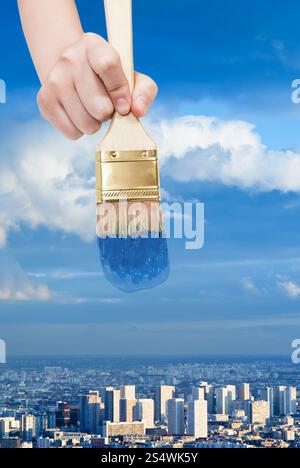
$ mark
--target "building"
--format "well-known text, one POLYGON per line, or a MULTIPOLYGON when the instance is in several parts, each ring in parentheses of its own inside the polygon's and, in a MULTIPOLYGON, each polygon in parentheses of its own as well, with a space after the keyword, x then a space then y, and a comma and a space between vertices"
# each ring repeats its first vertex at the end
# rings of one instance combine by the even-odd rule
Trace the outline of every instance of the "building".
POLYGON ((64 402, 58 402, 57 404, 56 417, 56 423, 58 427, 69 427, 71 418, 70 417, 70 407, 68 403, 64 402))
POLYGON ((174 398, 175 396, 175 387, 173 386, 168 386, 164 385, 164 386, 157 387, 156 391, 155 404, 155 420, 158 421, 166 421, 167 417, 167 401, 174 398))
POLYGON ((238 399, 242 401, 246 401, 251 399, 250 390, 250 384, 246 383, 240 383, 238 387, 238 399))
POLYGON ((145 429, 150 429, 154 428, 155 424, 154 423, 154 400, 150 399, 139 399, 136 404, 134 412, 134 419, 137 421, 142 421, 144 424, 145 429))
POLYGON ((21 418, 21 428, 22 440, 30 442, 36 435, 36 420, 35 416, 31 415, 22 415, 21 418))
POLYGON ((21 442, 19 438, 15 437, 11 438, 5 438, 0 440, 0 448, 3 449, 12 449, 21 448, 21 442))
POLYGON ((230 413, 233 409, 233 404, 232 404, 236 399, 236 387, 233 385, 228 385, 225 387, 220 387, 215 389, 216 405, 215 410, 216 414, 230 414, 230 413))
POLYGON ((185 431, 184 410, 184 400, 178 398, 168 399, 167 404, 168 426, 168 433, 171 435, 183 435, 185 431))
POLYGON ((123 422, 115 423, 108 421, 104 421, 103 433, 104 437, 108 437, 129 436, 141 436, 145 435, 145 430, 143 422, 135 422, 127 423, 123 422))
POLYGON ((136 400, 136 389, 134 385, 126 385, 120 387, 120 399, 136 400))
POLYGON ((100 434, 100 431, 102 424, 100 417, 101 403, 101 399, 98 391, 90 391, 88 394, 81 397, 80 406, 80 428, 82 432, 86 432, 92 434, 100 434))
POLYGON ((0 418, 0 439, 9 437, 11 431, 19 431, 20 429, 20 421, 17 420, 13 417, 3 417, 5 418, 0 418))
POLYGON ((199 386, 192 389, 192 400, 204 400, 205 398, 205 387, 203 387, 199 386))
POLYGON ((207 410, 208 406, 207 401, 203 400, 194 400, 188 403, 187 422, 188 420, 187 431, 188 435, 195 436, 196 439, 203 439, 207 438, 208 432, 208 412, 207 410))
POLYGON ((281 416, 292 415, 296 413, 297 391, 295 387, 277 386, 274 390, 274 415, 281 416))
POLYGON ((215 391, 214 386, 205 382, 200 385, 203 386, 205 391, 205 400, 207 401, 208 405, 208 414, 214 414, 215 412, 215 391))
POLYGON ((253 401, 251 402, 250 411, 250 420, 252 424, 260 424, 265 427, 267 421, 270 419, 270 406, 268 401, 253 401))
POLYGON ((134 409, 136 405, 136 399, 132 399, 121 398, 120 401, 120 422, 133 422, 134 418, 134 409))
POLYGON ((120 422, 120 390, 117 390, 111 387, 107 387, 105 390, 105 421, 108 421, 116 423, 120 422))
POLYGON ((274 392, 273 388, 269 387, 265 387, 267 388, 259 389, 258 394, 259 398, 264 401, 268 401, 269 405, 270 417, 271 419, 274 415, 274 392))

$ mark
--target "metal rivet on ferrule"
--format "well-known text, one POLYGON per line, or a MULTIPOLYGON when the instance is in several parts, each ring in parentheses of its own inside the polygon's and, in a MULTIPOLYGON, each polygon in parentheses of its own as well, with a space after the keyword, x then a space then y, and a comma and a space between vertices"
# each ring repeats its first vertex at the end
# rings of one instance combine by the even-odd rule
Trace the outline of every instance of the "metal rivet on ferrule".
POLYGON ((113 152, 111 156, 113 157, 111 158, 116 158, 118 156, 117 152, 113 152))
POLYGON ((147 151, 144 151, 142 154, 143 157, 147 157, 148 154, 147 151))

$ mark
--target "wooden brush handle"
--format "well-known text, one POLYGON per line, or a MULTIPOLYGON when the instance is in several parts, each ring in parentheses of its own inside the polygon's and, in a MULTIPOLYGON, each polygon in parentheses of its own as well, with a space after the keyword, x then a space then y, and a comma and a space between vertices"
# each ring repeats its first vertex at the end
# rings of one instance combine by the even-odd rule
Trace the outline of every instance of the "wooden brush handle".
MULTIPOLYGON (((133 50, 132 17, 132 0, 104 0, 107 26, 109 41, 113 47, 117 50, 121 57, 122 65, 130 86, 131 94, 133 90, 135 82, 134 77, 133 50)), ((109 129, 104 137, 98 145, 98 151, 125 151, 156 150, 156 144, 143 127, 139 119, 131 113, 125 116, 119 114, 115 112, 109 129)))
POLYGON ((120 55, 123 68, 124 71, 129 83, 131 94, 134 88, 134 72, 133 49, 132 17, 132 0, 104 0, 107 30, 110 44, 117 50, 120 55))

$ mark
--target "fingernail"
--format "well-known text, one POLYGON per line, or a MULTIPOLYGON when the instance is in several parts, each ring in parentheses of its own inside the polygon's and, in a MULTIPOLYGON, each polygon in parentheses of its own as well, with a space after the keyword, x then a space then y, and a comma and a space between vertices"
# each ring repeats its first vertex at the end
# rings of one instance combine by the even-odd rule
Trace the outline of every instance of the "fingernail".
POLYGON ((148 106, 146 101, 144 97, 142 96, 138 96, 135 103, 135 106, 138 110, 139 112, 144 113, 147 111, 148 106))
POLYGON ((121 114, 128 114, 130 110, 130 104, 126 99, 122 98, 121 98, 117 100, 116 105, 116 110, 121 114))

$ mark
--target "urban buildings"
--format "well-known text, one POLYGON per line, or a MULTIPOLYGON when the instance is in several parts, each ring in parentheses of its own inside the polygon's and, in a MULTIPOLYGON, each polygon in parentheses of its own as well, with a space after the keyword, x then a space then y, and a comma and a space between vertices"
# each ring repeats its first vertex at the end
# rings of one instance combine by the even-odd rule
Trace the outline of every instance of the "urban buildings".
POLYGON ((185 429, 184 406, 184 399, 177 398, 173 398, 166 401, 167 406, 167 412, 168 430, 168 434, 173 435, 180 435, 184 434, 185 429))
POLYGON ((234 447, 244 448, 263 447, 300 447, 300 402, 298 385, 300 370, 286 361, 218 362, 193 361, 165 362, 155 361, 137 364, 113 362, 113 358, 104 362, 92 359, 84 362, 69 358, 51 364, 47 360, 23 361, 0 366, 0 448, 59 448, 72 447, 95 448, 115 446, 156 448, 163 447, 234 447))
POLYGON ((193 436, 197 439, 206 439, 208 435, 208 421, 207 402, 203 398, 198 400, 194 400, 188 403, 187 419, 188 423, 187 428, 187 433, 193 436))
POLYGON ((167 416, 167 401, 170 399, 174 398, 175 394, 175 387, 173 386, 161 385, 163 386, 159 386, 156 388, 155 407, 155 417, 156 421, 160 421, 162 422, 166 420, 167 416))

